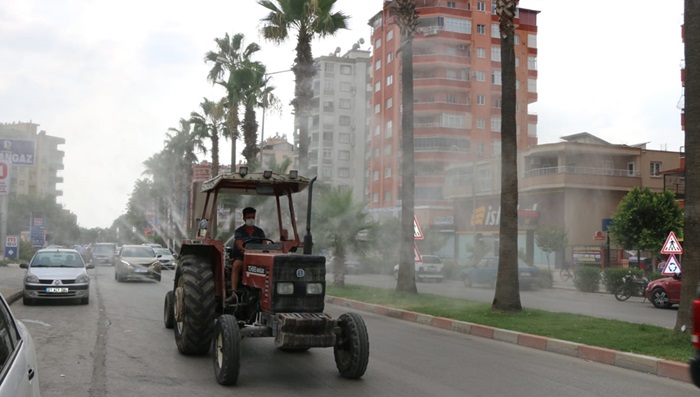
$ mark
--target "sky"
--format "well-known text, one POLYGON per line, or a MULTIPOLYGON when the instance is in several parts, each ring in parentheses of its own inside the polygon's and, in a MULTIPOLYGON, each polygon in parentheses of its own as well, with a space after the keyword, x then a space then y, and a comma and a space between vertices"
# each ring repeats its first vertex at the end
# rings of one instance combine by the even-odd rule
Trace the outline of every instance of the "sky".
MULTIPOLYGON (((253 0, 211 0, 185 1, 157 0, 2 0, 0 10, 0 122, 34 122, 49 135, 65 138, 60 204, 77 216, 80 227, 108 227, 124 212, 136 181, 144 176, 143 162, 161 150, 169 128, 177 128, 180 118, 188 118, 204 98, 216 100, 224 95, 223 88, 213 87, 205 78, 211 67, 202 60, 206 51, 217 50, 213 39, 242 32, 248 44, 256 41, 262 48, 254 59, 264 62, 272 75, 272 82, 284 107, 280 113, 266 113, 264 138, 278 133, 291 139, 292 122, 290 102, 293 97, 293 74, 289 72, 294 58, 294 41, 279 45, 264 40, 259 34, 260 22, 266 11, 253 0)), ((648 149, 678 151, 684 145, 679 106, 683 93, 679 76, 684 56, 681 35, 683 0, 641 1, 631 7, 625 2, 602 0, 572 1, 550 0, 520 0, 520 7, 538 11, 538 101, 530 106, 529 112, 538 114, 538 143, 558 142, 560 137, 585 131, 614 144, 646 144, 648 149)), ((362 38, 361 49, 371 50, 368 20, 381 9, 382 0, 337 0, 336 9, 350 15, 349 30, 313 43, 314 56, 329 55, 339 48, 343 54, 362 38)), ((230 141, 223 141, 220 157, 223 164, 230 163, 230 141)))

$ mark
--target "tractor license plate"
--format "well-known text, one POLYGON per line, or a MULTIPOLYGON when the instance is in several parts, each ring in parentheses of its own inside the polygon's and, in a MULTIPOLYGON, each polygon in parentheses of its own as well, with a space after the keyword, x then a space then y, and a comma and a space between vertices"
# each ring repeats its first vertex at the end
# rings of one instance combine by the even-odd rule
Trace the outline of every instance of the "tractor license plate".
POLYGON ((66 293, 68 292, 68 288, 51 287, 47 287, 46 290, 47 293, 66 293))

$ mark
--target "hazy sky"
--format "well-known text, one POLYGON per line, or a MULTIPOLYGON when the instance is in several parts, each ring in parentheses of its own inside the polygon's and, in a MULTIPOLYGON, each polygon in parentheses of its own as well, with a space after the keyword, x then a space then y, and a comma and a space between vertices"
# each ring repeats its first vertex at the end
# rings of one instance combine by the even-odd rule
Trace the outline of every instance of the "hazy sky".
MULTIPOLYGON (((135 181, 143 175, 143 161, 161 150, 169 127, 178 127, 178 121, 197 109, 203 98, 218 99, 225 93, 207 83, 206 76, 210 66, 202 62, 205 52, 217 49, 213 40, 226 34, 245 33, 246 43, 257 42, 263 47, 256 59, 268 65, 269 72, 289 70, 294 57, 294 43, 278 46, 264 41, 258 34, 259 20, 265 13, 255 0, 210 0, 188 1, 145 0, 1 0, 0 11, 0 122, 33 121, 50 135, 66 138, 61 204, 76 215, 82 227, 107 227, 124 211, 135 181)), ((602 0, 573 1, 551 0, 520 0, 520 7, 538 10, 538 101, 529 110, 539 115, 538 135, 540 143, 557 142, 561 136, 586 131, 617 145, 649 142, 648 148, 678 151, 684 143, 677 106, 682 94, 680 71, 684 55, 681 34, 683 0, 639 1, 632 8, 625 2, 602 0)), ((343 53, 362 37, 365 41, 362 49, 370 49, 368 19, 381 9, 382 0, 337 0, 337 9, 351 15, 350 28, 334 38, 314 42, 314 56, 327 55, 339 47, 343 53)), ((293 95, 293 74, 279 73, 272 80, 285 107, 282 114, 266 114, 265 137, 278 133, 291 136, 291 109, 288 105, 293 95)), ((230 163, 230 142, 222 141, 221 163, 230 163)))

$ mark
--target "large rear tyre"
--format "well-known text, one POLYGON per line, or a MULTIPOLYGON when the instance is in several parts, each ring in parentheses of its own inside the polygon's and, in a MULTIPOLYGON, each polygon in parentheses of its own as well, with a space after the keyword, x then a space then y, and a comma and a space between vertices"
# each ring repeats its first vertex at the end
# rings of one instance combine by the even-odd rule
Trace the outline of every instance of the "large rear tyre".
POLYGON ((235 385, 239 376, 241 352, 241 337, 239 327, 235 317, 231 315, 222 315, 218 317, 214 330, 213 347, 214 352, 213 359, 213 364, 217 382, 222 385, 235 385))
POLYGON ((631 294, 629 288, 628 288, 624 285, 622 285, 617 288, 614 293, 615 297, 618 301, 624 301, 630 298, 631 294))
POLYGON ((175 338, 178 349, 182 354, 193 355, 200 355, 207 354, 211 346, 214 327, 215 310, 216 306, 215 297, 215 284, 214 275, 210 264, 206 259, 192 255, 188 255, 182 258, 180 273, 174 294, 175 330, 175 338))
POLYGON ((341 332, 334 348, 334 355, 337 368, 342 376, 349 379, 357 379, 363 376, 367 368, 369 356, 369 342, 367 330, 364 321, 361 316, 355 313, 345 313, 339 317, 338 322, 341 332))
POLYGON ((173 329, 175 324, 174 304, 173 291, 169 290, 166 294, 164 304, 164 324, 167 329, 173 329))

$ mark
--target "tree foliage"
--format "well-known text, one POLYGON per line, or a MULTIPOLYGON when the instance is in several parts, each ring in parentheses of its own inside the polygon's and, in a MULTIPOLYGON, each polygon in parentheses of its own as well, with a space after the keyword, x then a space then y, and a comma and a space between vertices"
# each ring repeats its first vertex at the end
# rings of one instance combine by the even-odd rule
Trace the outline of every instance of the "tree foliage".
POLYGON ((549 254, 553 252, 558 252, 564 250, 568 244, 568 238, 566 229, 549 226, 540 226, 535 232, 535 241, 537 245, 543 252, 547 253, 547 259, 548 271, 550 268, 550 261, 549 254))
POLYGON ((624 249, 656 252, 660 251, 668 235, 672 231, 679 237, 683 235, 683 212, 672 193, 667 191, 658 193, 653 192, 648 188, 641 188, 635 187, 622 199, 616 211, 612 216, 612 223, 608 230, 611 240, 624 249))

